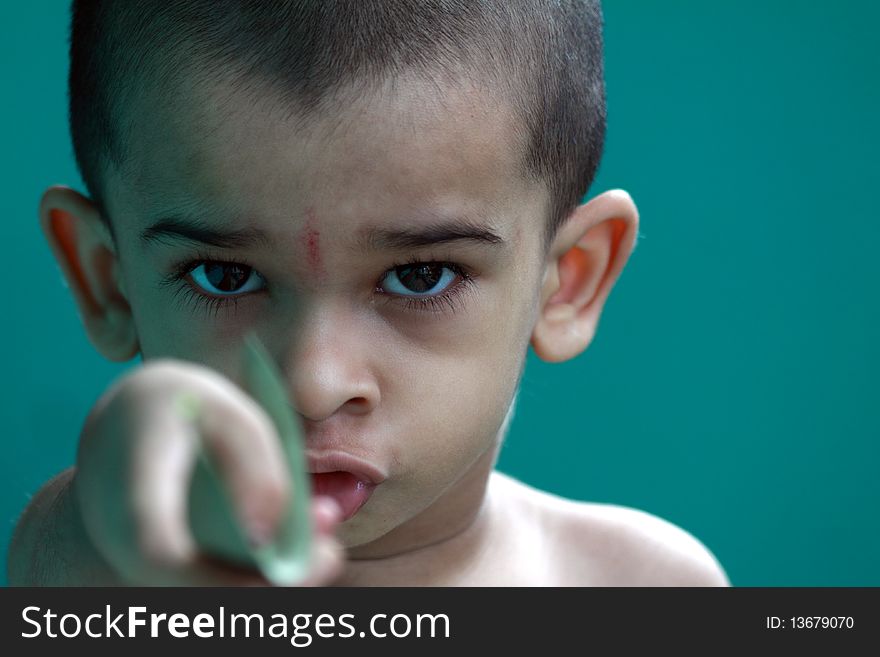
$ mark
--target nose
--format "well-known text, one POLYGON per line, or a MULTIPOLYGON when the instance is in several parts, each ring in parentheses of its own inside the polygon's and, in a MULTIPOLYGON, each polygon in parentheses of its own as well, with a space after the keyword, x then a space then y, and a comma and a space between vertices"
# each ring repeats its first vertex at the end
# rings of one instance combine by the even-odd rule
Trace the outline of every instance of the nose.
POLYGON ((288 338, 283 361, 296 410, 308 421, 320 422, 340 413, 355 415, 367 414, 378 405, 380 392, 376 374, 371 364, 371 355, 375 354, 367 338, 368 331, 357 331, 356 320, 342 308, 335 307, 313 308, 301 313, 287 332, 288 338))

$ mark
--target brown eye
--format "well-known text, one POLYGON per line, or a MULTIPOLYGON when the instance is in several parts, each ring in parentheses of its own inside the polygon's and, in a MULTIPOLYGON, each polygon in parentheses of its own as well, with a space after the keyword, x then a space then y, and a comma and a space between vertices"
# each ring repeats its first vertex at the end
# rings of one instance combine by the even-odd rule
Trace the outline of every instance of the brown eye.
POLYGON ((388 272, 382 282, 383 291, 402 296, 431 296, 441 294, 455 279, 459 274, 449 266, 441 263, 430 262, 399 266, 388 272))
POLYGON ((232 262, 208 261, 199 264, 189 272, 189 276, 196 285, 205 293, 221 296, 255 291, 263 287, 262 277, 249 266, 232 262))
POLYGON ((419 293, 424 293, 429 291, 436 286, 442 275, 443 268, 434 264, 424 264, 416 266, 407 266, 397 270, 398 278, 407 289, 419 293))

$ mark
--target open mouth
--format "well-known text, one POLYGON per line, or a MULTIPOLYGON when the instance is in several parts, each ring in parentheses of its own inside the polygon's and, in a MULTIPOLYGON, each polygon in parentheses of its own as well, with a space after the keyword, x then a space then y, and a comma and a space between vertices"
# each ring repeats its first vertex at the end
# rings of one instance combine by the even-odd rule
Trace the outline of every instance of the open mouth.
POLYGON ((350 472, 342 471, 331 471, 333 472, 310 473, 313 495, 330 497, 335 500, 341 509, 343 522, 354 516, 369 499, 376 485, 369 481, 361 478, 350 472))

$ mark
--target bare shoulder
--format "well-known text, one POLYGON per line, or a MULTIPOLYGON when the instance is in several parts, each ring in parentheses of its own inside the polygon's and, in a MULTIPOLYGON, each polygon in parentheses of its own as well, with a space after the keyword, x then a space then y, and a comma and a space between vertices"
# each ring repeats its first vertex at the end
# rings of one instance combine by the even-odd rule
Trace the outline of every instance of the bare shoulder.
POLYGON ((495 488, 504 490, 505 497, 521 518, 525 518, 544 538, 544 554, 557 565, 552 572, 552 585, 587 586, 729 586, 729 580, 716 558, 698 539, 680 527, 649 513, 624 506, 574 501, 539 490, 500 473, 493 475, 495 488))

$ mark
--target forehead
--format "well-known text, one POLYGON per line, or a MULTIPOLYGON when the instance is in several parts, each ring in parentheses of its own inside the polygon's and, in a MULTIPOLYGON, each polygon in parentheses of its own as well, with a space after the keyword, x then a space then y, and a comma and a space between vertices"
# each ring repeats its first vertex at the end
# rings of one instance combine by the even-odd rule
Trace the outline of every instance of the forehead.
POLYGON ((446 84, 401 76, 368 91, 344 90, 323 108, 305 115, 292 110, 271 88, 255 81, 244 89, 230 81, 194 84, 188 88, 183 80, 157 97, 160 102, 141 102, 132 107, 125 169, 112 178, 126 207, 146 215, 178 207, 217 208, 248 218, 305 217, 306 208, 320 207, 319 217, 332 217, 353 228, 364 221, 431 213, 494 216, 529 213, 531 221, 541 222, 546 204, 545 186, 523 175, 525 132, 510 106, 475 83, 446 84))

